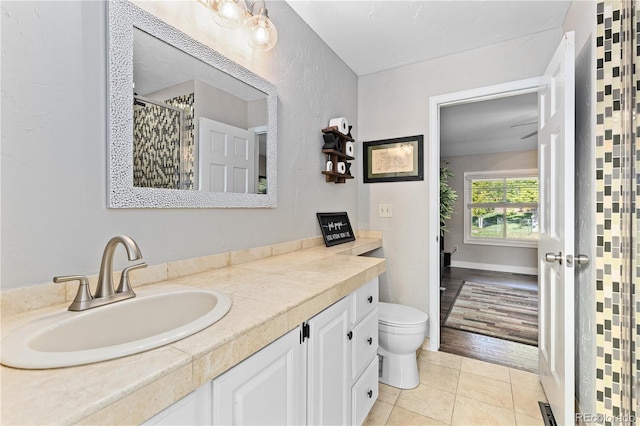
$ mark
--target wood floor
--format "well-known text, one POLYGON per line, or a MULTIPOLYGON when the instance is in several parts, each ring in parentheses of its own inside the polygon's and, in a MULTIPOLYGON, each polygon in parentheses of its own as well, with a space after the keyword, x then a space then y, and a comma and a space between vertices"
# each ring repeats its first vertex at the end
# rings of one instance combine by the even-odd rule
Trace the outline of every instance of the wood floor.
MULTIPOLYGON (((440 350, 442 351, 536 373, 538 372, 538 347, 458 330, 442 327, 441 332, 440 350)), ((477 270, 473 269, 447 267, 440 285, 446 288, 441 294, 441 306, 440 319, 441 325, 462 284, 465 280, 493 284, 507 285, 514 288, 537 289, 537 276, 477 270)))

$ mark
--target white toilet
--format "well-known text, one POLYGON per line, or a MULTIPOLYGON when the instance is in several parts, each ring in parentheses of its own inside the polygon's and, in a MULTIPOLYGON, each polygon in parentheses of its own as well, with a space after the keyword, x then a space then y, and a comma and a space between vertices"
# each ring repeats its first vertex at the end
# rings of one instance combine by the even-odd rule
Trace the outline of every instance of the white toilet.
POLYGON ((403 389, 411 389, 417 387, 419 383, 419 376, 417 366, 416 351, 424 341, 428 315, 418 309, 404 305, 380 302, 378 319, 379 341, 378 354, 380 358, 380 368, 379 381, 390 386, 403 389))

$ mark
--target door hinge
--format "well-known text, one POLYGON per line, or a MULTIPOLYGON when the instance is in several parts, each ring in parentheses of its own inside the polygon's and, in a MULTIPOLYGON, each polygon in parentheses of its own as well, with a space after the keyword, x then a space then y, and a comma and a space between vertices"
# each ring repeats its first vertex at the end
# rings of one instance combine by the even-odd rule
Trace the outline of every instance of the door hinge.
POLYGON ((310 329, 309 324, 305 322, 305 323, 302 324, 300 334, 300 343, 304 343, 303 342, 310 337, 310 329))

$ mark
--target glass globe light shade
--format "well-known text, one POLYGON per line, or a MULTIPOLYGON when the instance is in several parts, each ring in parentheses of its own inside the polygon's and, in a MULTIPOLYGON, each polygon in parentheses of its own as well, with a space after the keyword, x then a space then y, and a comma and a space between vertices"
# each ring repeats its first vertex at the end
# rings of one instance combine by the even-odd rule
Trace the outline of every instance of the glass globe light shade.
POLYGON ((215 12, 215 21, 220 25, 227 28, 238 28, 244 21, 247 13, 247 9, 244 0, 216 0, 212 2, 212 8, 215 12))
POLYGON ((251 47, 257 50, 267 51, 274 47, 277 41, 277 32, 275 26, 268 17, 266 9, 262 8, 259 13, 247 19, 244 24, 249 36, 248 42, 251 47))

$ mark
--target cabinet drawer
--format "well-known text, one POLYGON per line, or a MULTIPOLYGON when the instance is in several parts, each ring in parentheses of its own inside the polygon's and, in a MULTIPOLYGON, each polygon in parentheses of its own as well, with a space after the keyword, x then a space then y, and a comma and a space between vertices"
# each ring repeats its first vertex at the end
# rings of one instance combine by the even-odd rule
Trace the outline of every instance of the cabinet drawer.
POLYGON ((365 367, 370 363, 372 359, 376 357, 378 345, 378 310, 376 307, 370 314, 353 329, 352 348, 353 348, 352 357, 352 379, 356 379, 362 372, 365 367))
POLYGON ((357 290, 353 294, 353 324, 356 324, 365 317, 377 307, 379 299, 378 294, 378 276, 357 290))
POLYGON ((352 388, 352 423, 355 425, 362 425, 367 416, 378 397, 378 359, 376 356, 367 367, 364 373, 352 388))

